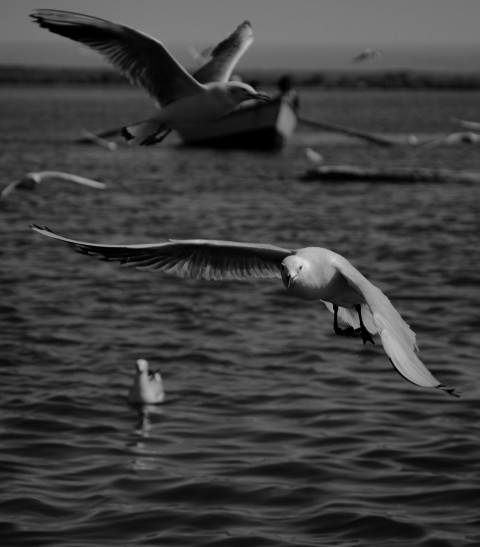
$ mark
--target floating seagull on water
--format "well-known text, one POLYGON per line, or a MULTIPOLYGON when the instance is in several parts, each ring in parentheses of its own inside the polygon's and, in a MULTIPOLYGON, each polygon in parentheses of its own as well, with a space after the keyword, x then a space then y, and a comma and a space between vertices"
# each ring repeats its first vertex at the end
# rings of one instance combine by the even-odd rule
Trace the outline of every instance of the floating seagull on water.
POLYGON ((53 179, 54 180, 64 180, 74 182, 83 185, 98 189, 103 189, 107 187, 104 183, 67 173, 52 171, 45 171, 41 172, 29 172, 19 179, 12 182, 1 192, 0 196, 3 198, 7 197, 14 189, 19 188, 31 190, 35 188, 39 184, 45 180, 53 179))
POLYGON ((212 240, 171 240, 167 242, 135 245, 109 245, 95 244, 69 239, 37 226, 31 227, 41 234, 71 245, 78 252, 120 262, 124 265, 154 271, 159 271, 185 278, 212 280, 224 280, 254 278, 281 278, 287 290, 298 297, 309 300, 321 300, 334 315, 334 330, 336 334, 346 336, 361 336, 364 343, 373 341, 373 334, 379 334, 384 348, 393 365, 404 378, 419 386, 439 388, 456 397, 456 392, 442 384, 430 373, 416 354, 417 347, 414 333, 393 306, 387 297, 342 256, 325 248, 311 247, 296 249, 287 249, 268 244, 257 244, 212 240), (339 327, 338 318, 351 326, 344 328, 339 327))
POLYGON ((352 62, 357 63, 365 62, 365 61, 383 57, 383 51, 380 49, 378 49, 367 48, 352 58, 352 62))
POLYGON ((132 385, 129 392, 128 398, 129 402, 137 404, 158 404, 164 401, 165 395, 161 376, 159 372, 153 372, 149 370, 149 364, 147 360, 143 359, 138 359, 136 363, 136 374, 132 385))
MULTIPOLYGON (((184 69, 158 40, 128 26, 91 16, 59 10, 37 9, 30 15, 41 27, 60 35, 82 43, 99 52, 123 74, 150 94, 155 101, 158 110, 149 118, 124 128, 123 135, 134 144, 150 145, 161 141, 173 129, 187 125, 201 124, 226 115, 243 102, 251 99, 270 100, 269 96, 258 92, 246 83, 223 80, 211 80, 203 84, 184 69)), ((221 58, 225 65, 221 73, 226 77, 233 67, 237 59, 250 44, 252 40, 250 23, 245 21, 237 36, 241 41, 238 55, 234 56, 224 54, 221 58)), ((208 71, 204 66, 200 70, 208 71)))

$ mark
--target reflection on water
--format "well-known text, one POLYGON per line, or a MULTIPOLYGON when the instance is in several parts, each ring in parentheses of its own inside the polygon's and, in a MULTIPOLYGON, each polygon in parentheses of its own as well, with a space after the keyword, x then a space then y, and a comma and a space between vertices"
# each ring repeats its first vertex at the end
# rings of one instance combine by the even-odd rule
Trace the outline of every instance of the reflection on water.
MULTIPOLYGON (((479 460, 478 313, 480 302, 478 187, 471 185, 304 184, 297 180, 308 166, 304 146, 315 146, 328 162, 369 164, 390 163, 480 170, 480 159, 470 146, 429 149, 377 148, 353 141, 333 141, 301 128, 288 147, 276 154, 182 149, 171 143, 146 149, 119 148, 116 152, 67 142, 76 127, 112 127, 122 118, 137 119, 143 108, 135 94, 114 89, 107 98, 98 90, 18 90, 13 94, 0 89, 0 173, 6 182, 27 171, 50 169, 72 172, 109 184, 104 192, 52 183, 0 203, 2 226, 0 309, 2 313, 1 383, 2 387, 0 497, 2 540, 6 545, 160 545, 231 546, 376 545, 455 546, 478 545, 479 460), (319 304, 291 299, 278 280, 214 283, 184 280, 127 268, 78 255, 29 231, 27 225, 34 222, 75 238, 108 243, 135 243, 197 237, 273 243, 293 247, 320 245, 340 252, 386 293, 417 334, 423 360, 438 378, 464 392, 459 401, 434 390, 417 389, 394 373, 382 349, 333 335, 330 314, 319 304), (166 374, 167 405, 136 407, 126 403, 132 367, 138 355, 145 355, 166 374)), ((302 96, 308 115, 373 131, 432 134, 446 130, 450 116, 476 119, 478 93, 311 93, 302 96)))

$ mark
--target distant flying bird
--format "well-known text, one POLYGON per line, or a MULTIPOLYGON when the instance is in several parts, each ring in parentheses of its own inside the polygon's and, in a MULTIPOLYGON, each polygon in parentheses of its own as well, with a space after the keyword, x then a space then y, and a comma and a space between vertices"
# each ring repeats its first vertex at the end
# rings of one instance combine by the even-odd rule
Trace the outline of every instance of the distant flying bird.
POLYGON ((470 131, 464 132, 457 132, 446 135, 443 135, 422 141, 414 144, 428 148, 445 145, 470 144, 480 144, 480 134, 470 131))
POLYGON ((134 144, 149 145, 162 141, 171 130, 179 127, 200 124, 222 117, 246 100, 271 100, 268 95, 258 92, 246 83, 226 81, 237 59, 253 40, 250 23, 246 21, 236 30, 239 45, 226 44, 226 49, 211 65, 200 69, 209 79, 213 74, 220 74, 223 78, 206 81, 202 83, 184 69, 158 40, 125 25, 86 15, 58 10, 38 9, 30 15, 41 27, 60 35, 82 43, 99 52, 132 82, 143 88, 154 100, 158 110, 150 118, 124 127, 123 136, 134 144), (235 56, 227 52, 228 47, 237 47, 235 56))
POLYGON ((383 57, 383 51, 380 49, 367 48, 352 58, 352 62, 357 63, 361 63, 370 60, 383 57))
POLYGON ((158 404, 163 402, 165 398, 164 388, 161 376, 159 372, 153 372, 149 370, 149 364, 147 360, 143 359, 138 359, 135 366, 136 368, 136 373, 131 387, 129 391, 128 398, 129 402, 137 404, 158 404))
POLYGON ((298 297, 308 300, 320 300, 334 315, 334 330, 336 334, 346 336, 361 336, 364 343, 373 341, 373 334, 379 334, 385 351, 396 369, 407 380, 421 387, 436 387, 456 396, 455 391, 440 383, 428 370, 416 354, 417 347, 414 333, 382 292, 370 282, 344 257, 327 249, 316 247, 288 249, 266 244, 257 244, 210 240, 172 240, 168 242, 136 245, 104 245, 72 240, 36 226, 31 226, 38 233, 71 245, 77 252, 119 262, 127 266, 163 272, 185 278, 213 280, 256 278, 281 278, 287 290, 298 297), (338 318, 351 326, 345 328, 338 327, 338 318))
POLYGON ((474 121, 465 120, 452 117, 451 120, 461 125, 466 128, 474 130, 480 130, 480 122, 474 121))
POLYGON ((87 186, 92 188, 101 189, 107 188, 104 183, 67 173, 52 171, 44 171, 42 172, 31 172, 26 174, 22 177, 12 182, 2 191, 0 195, 2 198, 6 198, 14 189, 18 188, 31 190, 35 189, 37 185, 46 180, 64 180, 87 186))

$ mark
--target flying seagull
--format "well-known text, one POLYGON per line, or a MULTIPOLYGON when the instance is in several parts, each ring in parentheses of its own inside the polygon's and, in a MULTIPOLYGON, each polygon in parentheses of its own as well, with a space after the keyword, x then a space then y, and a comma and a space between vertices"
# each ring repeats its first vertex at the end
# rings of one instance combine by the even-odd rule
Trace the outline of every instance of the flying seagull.
MULTIPOLYGON (((187 72, 173 57, 161 42, 150 36, 125 25, 91 16, 59 10, 37 9, 30 15, 40 26, 52 32, 79 42, 97 51, 132 82, 141 87, 153 98, 157 109, 149 118, 123 128, 123 135, 134 144, 149 145, 162 141, 171 130, 179 127, 205 123, 224 116, 245 101, 254 99, 267 101, 271 98, 242 82, 228 81, 228 77, 237 59, 253 40, 250 23, 245 21, 236 35, 241 44, 236 46, 237 55, 223 53, 211 67, 201 67, 205 75, 211 78, 211 73, 222 74, 222 79, 201 82, 187 72)), ((217 47, 227 48, 228 44, 217 47)))
POLYGON ((149 370, 149 364, 147 360, 143 359, 138 359, 135 364, 136 372, 133 383, 129 391, 128 398, 129 402, 137 404, 158 404, 164 401, 165 396, 162 379, 159 372, 153 372, 149 370))
POLYGON ((37 187, 37 185, 46 180, 65 180, 87 186, 92 188, 101 189, 107 188, 104 183, 79 176, 63 172, 51 171, 43 171, 41 172, 31 172, 26 174, 22 177, 10 183, 0 194, 1 198, 6 198, 14 189, 19 188, 31 190, 37 187))
POLYGON ((171 240, 167 242, 132 245, 106 245, 89 243, 70 239, 34 225, 32 229, 41 234, 73 246, 77 252, 119 262, 127 266, 173 274, 183 278, 211 280, 225 280, 255 278, 281 278, 287 290, 298 297, 308 300, 321 300, 334 315, 334 329, 336 334, 346 336, 361 336, 364 343, 373 341, 373 334, 379 334, 385 351, 396 369, 405 379, 421 387, 436 387, 458 397, 454 389, 448 388, 431 374, 416 354, 417 347, 414 333, 382 292, 368 280, 344 257, 328 249, 317 247, 288 249, 268 244, 244 243, 215 240, 171 240), (342 329, 338 324, 338 317, 350 326, 342 329))

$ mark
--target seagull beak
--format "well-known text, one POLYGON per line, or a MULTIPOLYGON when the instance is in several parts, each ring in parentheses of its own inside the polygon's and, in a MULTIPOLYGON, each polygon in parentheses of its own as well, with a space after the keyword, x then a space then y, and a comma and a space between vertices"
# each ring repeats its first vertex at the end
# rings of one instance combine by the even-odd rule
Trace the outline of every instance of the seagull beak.
POLYGON ((252 95, 253 100, 254 99, 267 102, 271 102, 272 101, 272 97, 265 93, 259 92, 256 93, 252 95))
POLYGON ((291 277, 289 273, 283 273, 282 278, 284 284, 287 289, 289 289, 290 286, 292 281, 292 275, 291 277))

